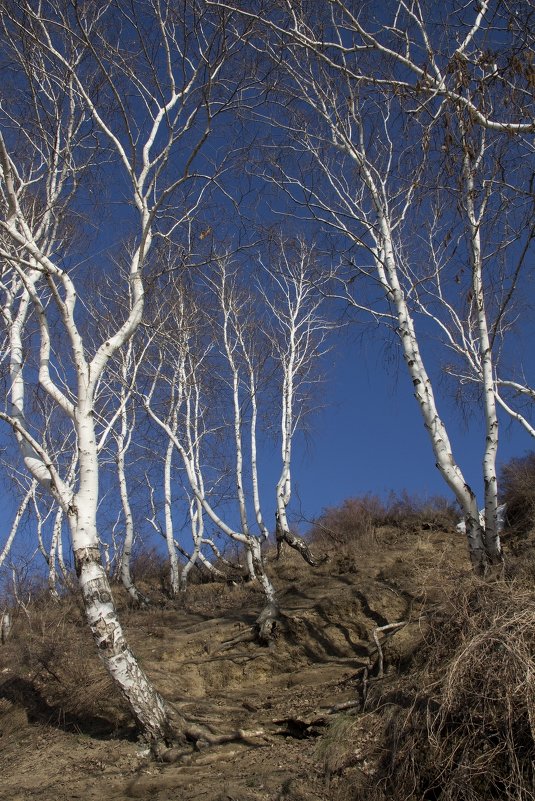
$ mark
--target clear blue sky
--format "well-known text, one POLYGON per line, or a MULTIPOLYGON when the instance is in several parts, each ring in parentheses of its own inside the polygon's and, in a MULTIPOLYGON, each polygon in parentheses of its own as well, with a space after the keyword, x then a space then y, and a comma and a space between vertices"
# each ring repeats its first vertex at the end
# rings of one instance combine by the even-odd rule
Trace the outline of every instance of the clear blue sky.
MULTIPOLYGON (((391 342, 387 349, 380 331, 361 339, 356 330, 340 340, 326 358, 326 381, 318 393, 323 407, 309 422, 310 435, 296 435, 292 473, 293 497, 289 512, 294 519, 315 517, 325 507, 338 504, 348 497, 371 493, 382 495, 405 490, 423 497, 439 494, 450 494, 435 465, 432 451, 403 361, 398 354, 397 343, 391 342)), ((476 491, 482 503, 482 463, 484 436, 481 409, 475 407, 473 415, 463 415, 455 405, 449 383, 441 380, 439 369, 440 361, 432 357, 439 409, 447 425, 456 458, 468 482, 476 491)), ((229 238, 237 238, 238 225, 246 245, 251 245, 250 222, 257 214, 264 226, 280 224, 287 204, 288 218, 296 213, 287 198, 255 199, 255 191, 261 196, 260 179, 249 175, 241 159, 236 167, 236 186, 229 189, 236 199, 243 198, 244 219, 240 219, 233 204, 218 196, 210 213, 214 216, 213 227, 225 228, 229 238), (272 213, 271 220, 265 211, 269 206, 272 213)), ((83 254, 88 271, 100 264, 99 254, 105 253, 127 229, 132 213, 121 171, 107 166, 103 183, 102 208, 97 218, 89 217, 88 225, 95 223, 94 253, 83 254), (110 215, 106 200, 115 210, 110 215)), ((272 441, 260 453, 262 496, 268 524, 272 527, 275 502, 275 486, 280 467, 278 454, 272 441)), ((533 442, 518 425, 502 416, 499 459, 500 464, 533 448, 533 442)), ((218 150, 228 151, 229 143, 239 145, 242 128, 235 119, 228 128, 214 133, 207 146, 207 157, 217 162, 218 150)), ((14 511, 8 492, 0 512, 0 520, 5 533, 9 528, 14 511)), ((66 264, 80 263, 81 255, 76 251, 63 254, 66 264)), ((256 140, 263 127, 254 122, 248 132, 250 140, 256 140)), ((534 288, 526 282, 526 301, 535 300, 534 288)), ((527 349, 533 332, 527 331, 523 346, 527 349)), ((204 220, 199 220, 200 231, 205 227, 204 220)), ((133 100, 134 109, 144 109, 133 100)), ((179 158, 188 159, 187 149, 179 158)), ((431 345, 424 346, 429 357, 431 345)), ((223 231, 219 241, 225 241, 223 231)), ((84 196, 78 202, 83 206, 84 196)))

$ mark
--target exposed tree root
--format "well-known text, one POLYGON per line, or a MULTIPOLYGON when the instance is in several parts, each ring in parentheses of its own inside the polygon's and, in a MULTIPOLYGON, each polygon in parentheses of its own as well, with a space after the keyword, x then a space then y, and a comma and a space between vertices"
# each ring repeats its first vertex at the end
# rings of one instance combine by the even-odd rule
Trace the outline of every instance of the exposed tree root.
POLYGON ((327 724, 327 718, 324 713, 323 715, 310 716, 305 718, 297 717, 292 717, 281 719, 277 719, 272 722, 278 727, 272 731, 272 734, 299 739, 306 739, 312 737, 318 737, 321 733, 321 729, 327 724))
POLYGON ((174 732, 166 742, 153 743, 151 749, 152 753, 158 760, 166 762, 175 762, 189 756, 194 752, 210 746, 216 746, 232 742, 240 742, 250 745, 257 745, 256 739, 267 736, 263 729, 250 730, 239 729, 226 733, 215 733, 210 725, 202 725, 194 721, 189 720, 181 715, 173 708, 169 708, 170 730, 174 732))
POLYGON ((145 595, 136 587, 132 583, 131 587, 126 587, 133 607, 141 609, 145 609, 149 608, 151 602, 149 597, 145 595))
POLYGON ((227 650, 238 644, 245 642, 258 642, 264 645, 270 645, 274 639, 277 625, 281 619, 281 615, 279 607, 274 601, 269 601, 261 611, 254 625, 229 640, 224 641, 213 653, 218 653, 227 650))
POLYGON ((229 640, 227 640, 222 643, 215 649, 210 652, 216 654, 234 647, 234 646, 243 642, 252 642, 256 640, 255 626, 252 626, 229 640))
MULTIPOLYGON (((382 680, 384 673, 384 659, 380 635, 387 638, 406 625, 407 620, 375 627, 372 633, 373 643, 369 656, 369 664, 363 666, 361 670, 359 698, 337 704, 326 710, 319 710, 306 717, 291 717, 273 720, 274 727, 267 732, 262 729, 245 730, 239 729, 226 733, 215 732, 212 726, 187 719, 174 708, 169 707, 170 729, 177 733, 165 742, 154 745, 152 750, 157 759, 167 762, 188 761, 194 753, 211 746, 217 746, 233 742, 240 742, 252 745, 258 745, 258 738, 266 738, 270 735, 275 735, 302 739, 319 736, 330 715, 353 709, 364 709, 366 702, 369 682, 382 680)), ((265 643, 272 642, 277 624, 281 618, 280 610, 275 602, 269 602, 261 611, 254 625, 241 632, 235 637, 222 643, 216 651, 223 651, 229 649, 240 643, 258 641, 265 643)))
POLYGON ((278 606, 275 601, 270 601, 261 611, 256 621, 255 625, 257 637, 260 642, 264 644, 270 644, 274 637, 277 624, 280 619, 280 611, 278 606))
POLYGON ((406 626, 408 621, 402 621, 377 627, 373 630, 373 637, 377 651, 377 671, 376 678, 383 678, 384 660, 382 648, 379 639, 379 633, 383 634, 385 637, 393 634, 397 631, 406 626))
POLYGON ((327 715, 336 714, 342 711, 345 711, 353 709, 360 709, 362 705, 361 699, 356 699, 348 701, 339 703, 328 709, 327 715))

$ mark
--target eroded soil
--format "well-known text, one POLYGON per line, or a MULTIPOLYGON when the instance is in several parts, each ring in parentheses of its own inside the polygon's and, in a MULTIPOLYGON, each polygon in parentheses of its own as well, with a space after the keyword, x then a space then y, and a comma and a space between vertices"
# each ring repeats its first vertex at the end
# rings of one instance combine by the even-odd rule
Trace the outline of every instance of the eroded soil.
POLYGON ((2 801, 45 801, 150 799, 156 801, 322 801, 351 798, 361 778, 374 774, 380 713, 362 705, 368 687, 395 681, 399 672, 406 671, 426 635, 426 623, 442 593, 442 577, 462 576, 469 570, 464 548, 455 533, 383 530, 362 548, 349 552, 333 548, 326 563, 316 570, 304 565, 296 554, 286 554, 281 562, 268 565, 278 589, 283 616, 276 640, 270 648, 244 641, 226 649, 223 644, 251 627, 263 601, 257 589, 210 584, 192 587, 184 603, 158 602, 146 611, 123 610, 122 618, 131 644, 157 688, 185 715, 221 734, 243 729, 251 733, 238 741, 202 748, 172 764, 152 762, 106 677, 102 676, 84 629, 77 624, 79 642, 72 642, 72 612, 53 619, 36 610, 28 635, 28 621, 20 620, 11 640, 0 652, 0 777, 2 801), (384 679, 378 678, 378 654, 373 634, 377 628, 402 621, 408 624, 387 638, 379 634, 384 654, 384 679), (336 708, 354 701, 350 743, 346 741, 336 708), (72 702, 58 701, 60 686, 69 680, 77 685, 72 702), (47 653, 45 642, 52 633, 57 651, 67 637, 70 645, 62 655, 47 653), (23 658, 25 636, 33 644, 23 658))

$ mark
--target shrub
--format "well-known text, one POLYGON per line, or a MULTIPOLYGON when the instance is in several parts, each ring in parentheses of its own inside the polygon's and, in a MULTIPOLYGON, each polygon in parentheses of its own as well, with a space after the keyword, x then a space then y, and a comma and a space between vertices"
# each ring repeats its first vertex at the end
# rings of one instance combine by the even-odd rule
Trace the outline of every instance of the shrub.
POLYGON ((459 514, 455 504, 440 496, 434 496, 422 498, 416 495, 410 495, 405 489, 400 495, 391 494, 387 505, 387 510, 384 523, 403 529, 425 528, 435 530, 451 528, 457 522, 459 514))
POLYGON ((507 523, 512 532, 523 535, 528 533, 534 528, 535 520, 535 452, 531 452, 525 456, 513 459, 502 467, 500 479, 501 499, 507 506, 507 523))
POLYGON ((310 535, 315 542, 329 541, 336 544, 369 543, 377 527, 386 525, 405 530, 424 528, 435 530, 451 528, 457 522, 458 512, 453 504, 443 497, 420 498, 403 491, 400 496, 392 493, 386 503, 375 495, 368 494, 358 498, 351 498, 344 501, 340 506, 327 508, 314 523, 310 535))
POLYGON ((35 720, 89 733, 110 733, 118 727, 130 722, 130 715, 123 701, 99 659, 75 596, 67 596, 55 603, 45 595, 27 606, 24 613, 18 615, 10 638, 2 651, 7 677, 2 683, 2 696, 10 701, 27 708, 30 723, 35 720))
POLYGON ((384 523, 386 512, 384 504, 377 496, 368 494, 360 498, 354 498, 346 499, 339 507, 328 507, 314 523, 309 536, 317 543, 333 543, 339 545, 366 541, 373 535, 375 527, 384 523))
MULTIPOLYGON (((451 604, 436 615, 431 628, 431 639, 418 671, 406 679, 406 689, 400 693, 385 727, 380 783, 385 797, 394 801, 404 799, 437 799, 451 801, 533 801, 535 733, 535 678, 533 667, 535 656, 535 595, 529 590, 519 590, 514 583, 498 582, 492 585, 473 584, 453 595, 451 604)), ((377 706, 385 707, 390 700, 384 695, 376 700, 377 706)))

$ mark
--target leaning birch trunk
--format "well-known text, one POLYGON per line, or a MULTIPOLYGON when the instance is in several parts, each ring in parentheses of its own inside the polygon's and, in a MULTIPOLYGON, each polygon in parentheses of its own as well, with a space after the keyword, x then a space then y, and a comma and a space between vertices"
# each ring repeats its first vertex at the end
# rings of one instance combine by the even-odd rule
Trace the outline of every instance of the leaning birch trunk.
POLYGON ((6 542, 0 554, 0 568, 9 554, 15 537, 19 529, 20 524, 30 501, 33 498, 38 481, 33 480, 25 495, 21 501, 18 508, 6 542))
MULTIPOLYGON (((413 320, 398 278, 391 233, 388 221, 380 206, 379 193, 375 192, 378 209, 378 249, 376 255, 376 264, 379 276, 387 295, 396 309, 398 326, 397 331, 403 351, 405 361, 413 384, 415 397, 419 406, 431 443, 439 471, 454 493, 464 513, 466 524, 466 533, 470 557, 474 570, 478 573, 482 573, 486 570, 487 560, 483 532, 479 519, 476 496, 465 480, 461 471, 455 461, 446 428, 438 412, 431 381, 428 374, 420 351, 413 320)), ((364 170, 369 188, 375 189, 371 175, 364 170)))
MULTIPOLYGON (((94 427, 94 399, 95 385, 115 345, 120 346, 137 325, 143 305, 143 289, 138 269, 139 251, 133 259, 132 282, 135 289, 135 299, 131 316, 116 335, 116 342, 109 340, 98 350, 90 366, 85 360, 81 338, 74 322, 76 292, 70 278, 40 253, 40 259, 64 286, 66 297, 61 307, 75 358, 78 382, 78 401, 76 406, 52 383, 49 371, 50 338, 44 310, 36 291, 38 271, 32 271, 31 280, 25 283, 18 314, 10 329, 11 416, 4 415, 15 431, 26 466, 34 478, 51 492, 64 509, 70 529, 76 569, 87 619, 101 659, 129 705, 144 734, 155 748, 172 737, 170 715, 161 696, 154 689, 141 669, 127 644, 117 617, 108 579, 101 562, 96 523, 98 496, 98 455, 94 427), (77 493, 58 474, 46 452, 27 431, 25 416, 25 387, 24 383, 22 333, 28 312, 30 298, 39 322, 40 336, 40 382, 73 422, 77 436, 79 477, 77 493)), ((150 239, 146 237, 146 246, 150 248, 150 239)))
MULTIPOLYGON (((197 122, 200 115, 212 120, 212 92, 216 93, 218 114, 235 100, 224 64, 234 54, 229 31, 218 16, 197 15, 193 31, 191 6, 143 3, 140 13, 129 15, 121 3, 65 3, 53 0, 44 4, 24 1, 2 6, 2 51, 12 67, 4 76, 0 111, 0 179, 0 235, 3 257, 0 290, 5 300, 0 317, 10 339, 10 414, 0 409, 0 418, 12 426, 27 470, 63 507, 71 535, 76 568, 88 621, 100 655, 148 739, 155 744, 172 736, 169 711, 135 660, 121 630, 99 550, 97 523, 99 472, 95 427, 103 422, 95 405, 98 388, 111 358, 132 338, 141 321, 144 303, 143 270, 151 248, 153 229, 170 248, 181 225, 187 229, 220 165, 208 176, 197 164, 211 128, 197 122), (82 254, 70 224, 78 215, 79 197, 110 164, 108 176, 122 184, 121 198, 95 222, 104 239, 111 233, 115 250, 123 236, 134 244, 122 250, 128 262, 128 303, 125 312, 95 349, 82 334, 88 316, 77 302, 76 267, 82 254), (73 448, 78 450, 78 473, 75 490, 62 477, 62 462, 31 434, 43 421, 38 411, 28 422, 25 417, 24 396, 26 379, 36 392, 44 393, 53 410, 51 417, 68 423, 73 448), (16 110, 5 105, 14 92, 21 99, 16 110), (19 125, 24 124, 24 148, 18 146, 19 125), (70 264, 68 271, 57 265, 70 264)), ((117 262, 98 246, 83 255, 101 281, 117 281, 117 262)), ((98 310, 93 323, 96 330, 110 310, 107 303, 96 302, 98 310)))
MULTIPOLYGON (((134 537, 134 524, 127 484, 125 468, 125 454, 127 447, 127 411, 124 387, 121 393, 121 425, 120 432, 116 435, 117 453, 116 457, 117 473, 120 491, 121 503, 124 517, 125 533, 120 566, 121 580, 134 604, 145 607, 149 602, 147 597, 142 594, 133 582, 131 574, 131 559, 134 537)), ((126 379, 126 369, 123 374, 123 379, 126 379)), ((128 364, 125 358, 124 367, 128 364)))
POLYGON ((172 733, 169 721, 169 713, 162 698, 149 681, 128 646, 118 619, 109 581, 101 561, 98 537, 95 524, 98 498, 98 459, 91 406, 80 404, 77 417, 80 477, 78 490, 73 497, 68 510, 68 518, 72 542, 76 571, 84 603, 86 618, 97 646, 99 657, 123 694, 147 739, 154 745, 171 740, 172 733))
POLYGON ((266 572, 260 543, 255 537, 250 537, 248 548, 251 554, 253 567, 256 577, 261 585, 267 600, 257 619, 256 624, 258 636, 261 642, 268 643, 273 639, 278 619, 279 620, 280 612, 275 589, 266 572))
MULTIPOLYGON (((481 247, 480 224, 487 204, 490 188, 486 189, 478 214, 475 208, 475 200, 474 168, 471 162, 470 151, 464 137, 464 127, 461 120, 464 150, 463 165, 463 176, 465 180, 465 198, 469 229, 469 247, 472 275, 473 302, 475 303, 479 338, 479 349, 483 382, 486 435, 483 467, 485 511, 484 542, 487 556, 491 564, 498 564, 503 560, 498 522, 498 493, 496 471, 496 462, 498 446, 498 421, 496 405, 492 352, 488 327, 482 274, 483 262, 481 247)), ((485 147, 482 139, 480 155, 485 147)))

